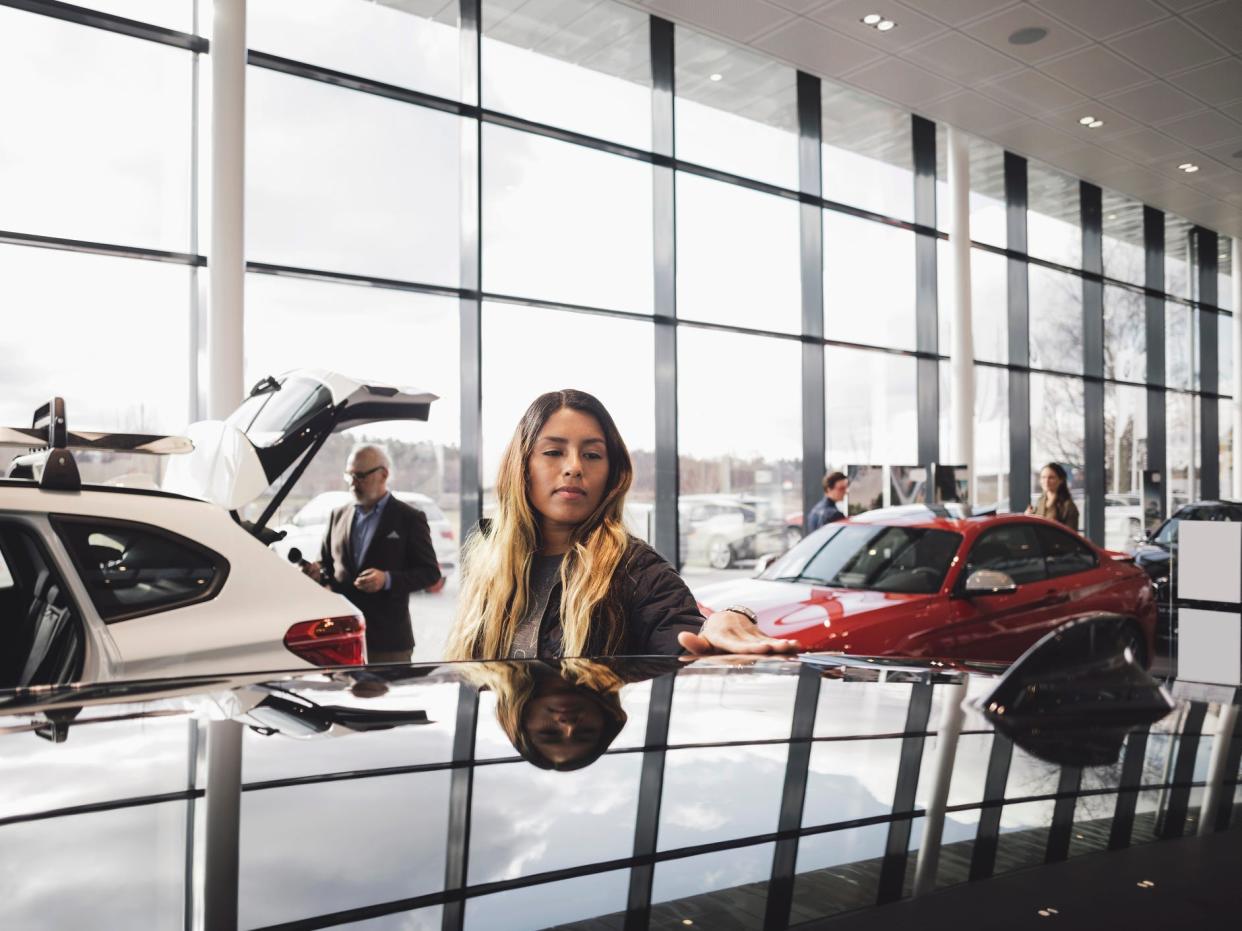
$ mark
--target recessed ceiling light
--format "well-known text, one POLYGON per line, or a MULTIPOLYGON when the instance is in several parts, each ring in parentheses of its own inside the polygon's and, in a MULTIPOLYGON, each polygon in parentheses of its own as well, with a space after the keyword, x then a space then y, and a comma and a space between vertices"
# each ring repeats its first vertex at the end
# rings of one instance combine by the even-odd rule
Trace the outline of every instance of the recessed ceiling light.
POLYGON ((723 78, 722 74, 718 73, 714 73, 709 76, 710 80, 714 82, 720 82, 723 78))
POLYGON ((893 29, 897 25, 894 21, 888 20, 881 20, 875 27, 878 31, 885 32, 893 29))
POLYGON ((1107 214, 1107 219, 1111 220, 1115 220, 1117 218, 1115 214, 1107 214))
POLYGON ((883 18, 879 13, 872 13, 865 16, 861 19, 862 23, 869 26, 874 26, 881 22, 883 18))
POLYGON ((1048 34, 1048 30, 1041 27, 1025 27, 1017 30, 1009 35, 1008 42, 1015 45, 1028 45, 1036 43, 1045 38, 1048 34))
POLYGON ((1178 166, 1179 169, 1187 173, 1193 173, 1199 171, 1199 166, 1188 162, 1178 166))
POLYGON ((1096 117, 1090 116, 1085 116, 1079 119, 1079 123, 1084 126, 1088 125, 1094 121, 1096 117))
POLYGON ((1104 125, 1104 121, 1097 119, 1087 124, 1089 128, 1098 128, 1104 125))

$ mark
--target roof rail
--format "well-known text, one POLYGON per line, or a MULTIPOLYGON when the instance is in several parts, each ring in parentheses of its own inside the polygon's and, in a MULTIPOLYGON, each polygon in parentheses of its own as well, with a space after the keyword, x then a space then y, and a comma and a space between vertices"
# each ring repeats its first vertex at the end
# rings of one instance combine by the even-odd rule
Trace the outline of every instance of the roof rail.
POLYGON ((142 434, 93 432, 73 432, 68 430, 64 400, 58 396, 34 411, 31 428, 0 427, 0 447, 21 448, 29 451, 27 455, 18 455, 9 466, 5 477, 38 479, 41 489, 80 491, 81 479, 71 448, 98 450, 154 455, 184 454, 193 451, 193 443, 185 437, 142 434))

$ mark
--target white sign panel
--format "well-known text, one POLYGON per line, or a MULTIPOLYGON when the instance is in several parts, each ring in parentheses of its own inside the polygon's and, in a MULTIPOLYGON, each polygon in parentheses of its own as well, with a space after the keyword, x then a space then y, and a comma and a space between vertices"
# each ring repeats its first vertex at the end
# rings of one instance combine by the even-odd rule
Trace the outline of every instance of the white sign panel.
POLYGON ((1187 681, 1228 685, 1242 684, 1242 615, 1181 607, 1178 613, 1178 678, 1187 681))
POLYGON ((1220 602, 1235 604, 1242 603, 1242 523, 1226 521, 1181 521, 1178 530, 1178 599, 1220 602))

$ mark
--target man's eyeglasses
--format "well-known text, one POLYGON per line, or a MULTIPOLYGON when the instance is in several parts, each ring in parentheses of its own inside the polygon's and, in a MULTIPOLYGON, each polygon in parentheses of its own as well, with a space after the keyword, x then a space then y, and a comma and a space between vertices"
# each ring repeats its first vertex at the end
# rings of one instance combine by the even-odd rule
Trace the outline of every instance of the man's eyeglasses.
POLYGON ((372 474, 386 467, 381 465, 361 472, 344 471, 343 476, 346 483, 361 482, 372 474))

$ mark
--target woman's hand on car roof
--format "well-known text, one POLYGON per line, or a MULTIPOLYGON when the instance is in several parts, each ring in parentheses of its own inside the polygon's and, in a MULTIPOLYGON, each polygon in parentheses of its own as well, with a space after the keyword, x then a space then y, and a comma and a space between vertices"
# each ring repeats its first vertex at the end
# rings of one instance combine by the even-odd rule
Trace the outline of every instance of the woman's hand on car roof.
POLYGON ((768 637, 746 616, 737 612, 721 611, 708 616, 698 634, 684 630, 678 637, 679 644, 690 654, 703 655, 716 653, 735 654, 750 654, 795 653, 799 651, 799 645, 794 641, 768 637))

